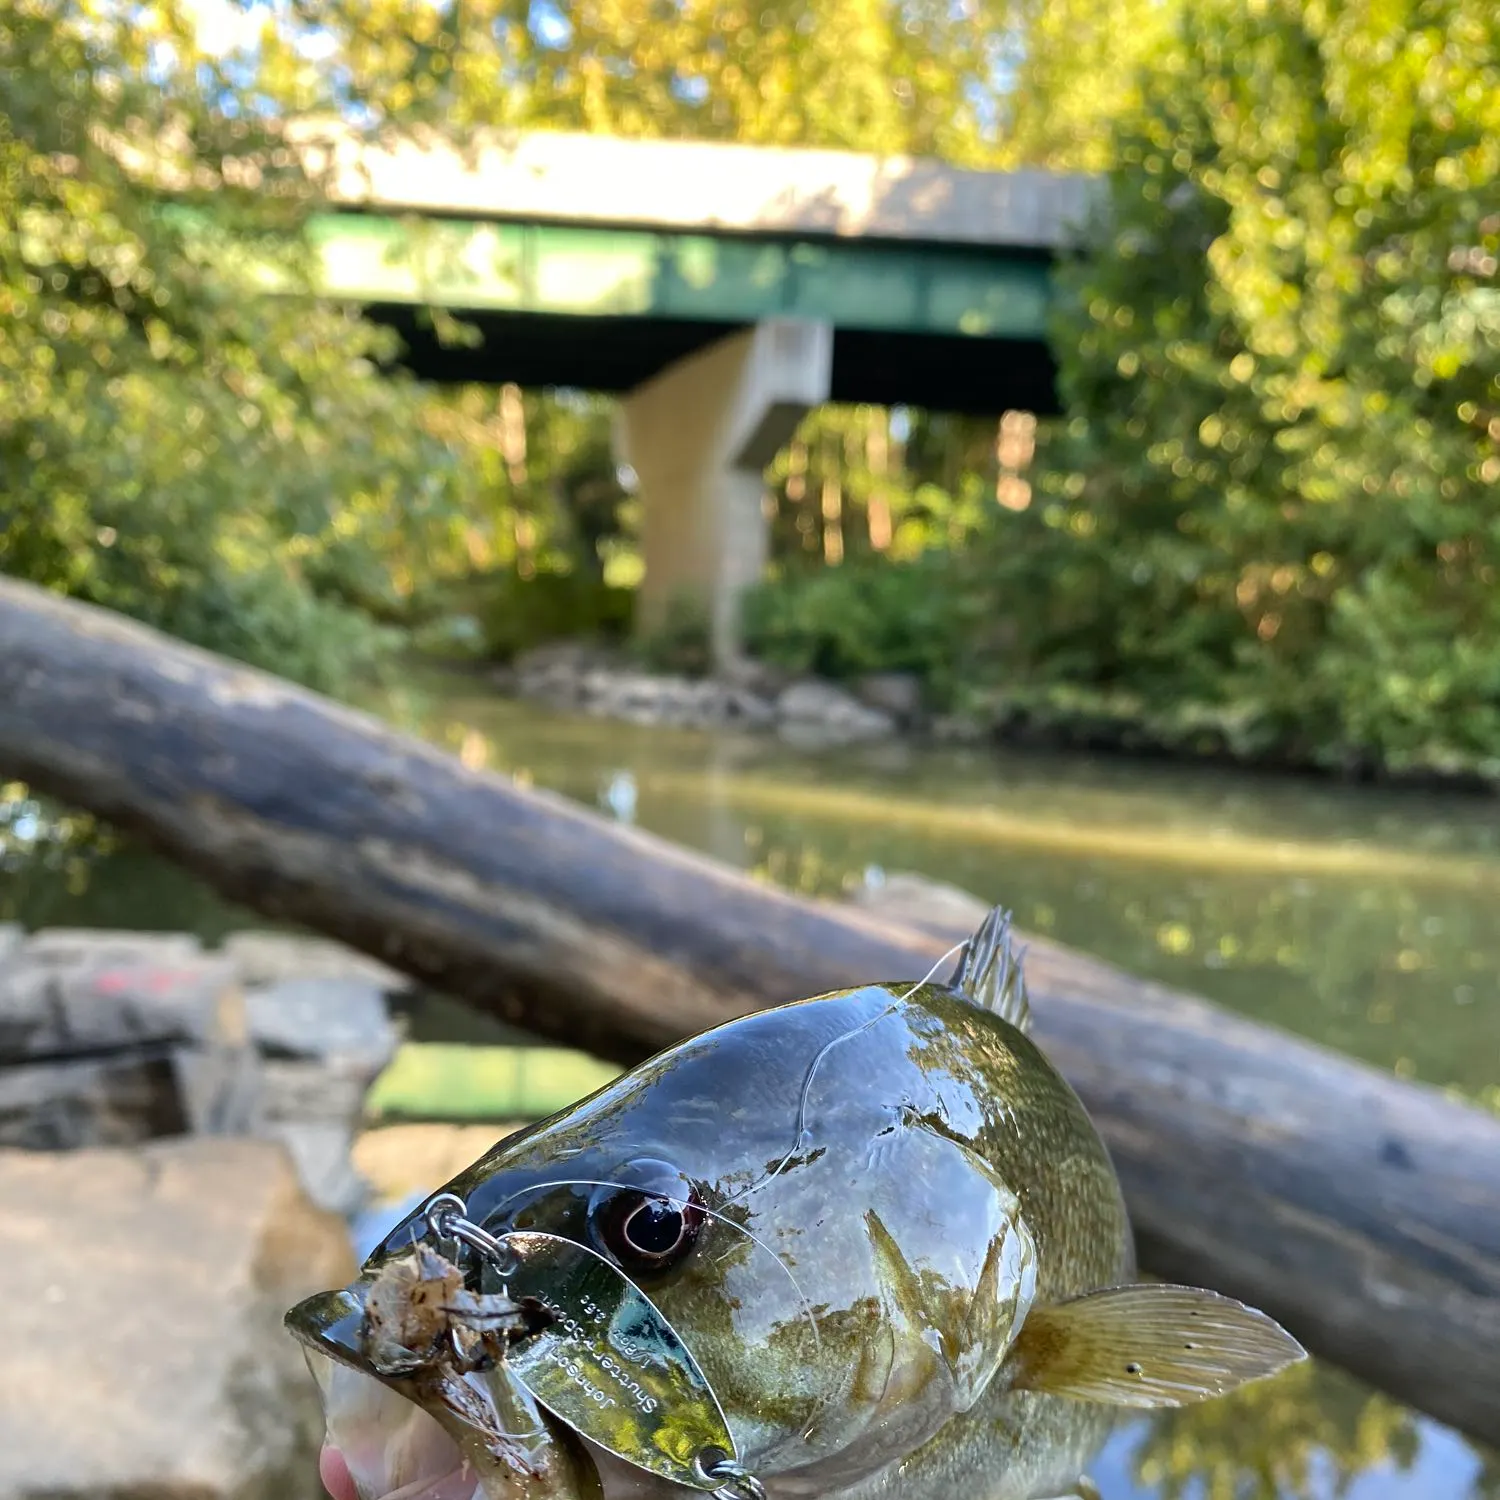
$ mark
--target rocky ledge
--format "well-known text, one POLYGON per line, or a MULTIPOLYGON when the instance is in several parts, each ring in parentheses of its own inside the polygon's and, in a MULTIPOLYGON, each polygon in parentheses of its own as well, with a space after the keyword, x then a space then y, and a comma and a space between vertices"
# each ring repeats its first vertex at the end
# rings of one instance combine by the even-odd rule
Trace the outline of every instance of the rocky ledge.
POLYGON ((0 1500, 315 1500, 322 1424, 317 1394, 300 1352, 281 1327, 282 1312, 302 1296, 349 1280, 355 1265, 344 1220, 310 1204, 284 1151, 269 1141, 184 1137, 127 1148, 49 1152, 0 1149, 0 1252, 7 1268, 7 1292, 0 1309, 0 1500))
POLYGON ((885 740, 917 732, 948 740, 978 735, 960 721, 925 714, 920 681, 912 674, 893 672, 871 673, 846 687, 819 678, 795 677, 750 660, 719 676, 704 678, 644 671, 617 654, 566 641, 527 652, 494 678, 503 691, 559 709, 644 725, 746 730, 775 734, 798 745, 810 747, 885 740))

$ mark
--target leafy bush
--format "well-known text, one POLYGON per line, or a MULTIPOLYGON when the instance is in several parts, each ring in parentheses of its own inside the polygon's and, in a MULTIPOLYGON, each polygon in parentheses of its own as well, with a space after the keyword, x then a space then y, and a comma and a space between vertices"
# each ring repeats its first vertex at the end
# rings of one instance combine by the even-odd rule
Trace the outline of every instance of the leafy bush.
POLYGON ((505 661, 532 647, 565 637, 582 636, 617 642, 628 633, 633 605, 633 592, 607 585, 598 576, 576 569, 570 572, 544 571, 525 579, 513 571, 485 575, 468 583, 460 593, 474 599, 487 655, 505 661))
POLYGON ((331 688, 379 659, 390 638, 368 615, 400 613, 399 559, 441 551, 454 530, 465 477, 451 450, 424 433, 419 393, 375 369, 390 343, 357 318, 294 293, 306 283, 298 230, 317 192, 230 76, 198 52, 191 13, 169 1, 139 16, 67 0, 20 0, 0 17, 0 414, 0 570, 115 609, 228 653, 331 688), (238 273, 246 244, 283 272, 289 295, 266 296, 238 273))
POLYGON ((703 602, 689 594, 677 594, 668 601, 663 618, 656 627, 639 636, 633 643, 633 654, 646 670, 695 677, 707 675, 713 667, 712 628, 708 609, 703 602))
POLYGON ((745 609, 745 644, 754 656, 792 671, 843 680, 876 671, 903 671, 921 674, 938 702, 951 698, 969 650, 968 633, 972 602, 952 589, 952 563, 941 553, 929 553, 908 564, 866 558, 833 568, 788 571, 748 594, 745 609))
POLYGON ((1142 109, 1119 123, 1108 205, 1093 252, 1064 270, 1056 339, 1069 418, 1045 451, 1040 498, 1028 514, 996 523, 971 578, 1013 620, 1025 687, 1035 701, 1130 705, 1143 722, 1212 725, 1242 753, 1284 755, 1342 766, 1444 766, 1500 757, 1500 535, 1495 504, 1500 472, 1500 22, 1489 0, 1400 0, 1379 8, 1216 0, 1191 8, 1146 79, 1142 109))

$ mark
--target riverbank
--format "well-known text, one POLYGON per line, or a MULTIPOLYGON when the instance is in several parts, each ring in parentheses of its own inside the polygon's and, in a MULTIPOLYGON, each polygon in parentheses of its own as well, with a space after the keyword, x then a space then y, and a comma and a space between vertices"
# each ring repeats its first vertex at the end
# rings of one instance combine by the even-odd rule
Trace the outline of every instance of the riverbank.
POLYGON ((560 642, 521 654, 511 666, 493 669, 488 678, 500 692, 555 709, 644 726, 767 732, 806 748, 887 740, 904 736, 979 740, 983 731, 966 721, 935 719, 923 711, 920 680, 902 673, 874 673, 847 687, 819 678, 794 675, 749 659, 719 676, 691 676, 645 670, 620 651, 584 643, 560 642))
POLYGON ((1078 694, 1072 701, 999 693, 966 712, 935 713, 925 705, 922 679, 915 673, 874 672, 845 683, 789 672, 750 658, 715 676, 648 671, 622 650, 584 642, 561 641, 523 652, 511 665, 479 669, 499 693, 560 711, 648 727, 741 731, 775 736, 796 749, 814 750, 899 740, 918 745, 990 745, 1026 751, 1099 754, 1146 761, 1189 764, 1417 791, 1453 791, 1488 797, 1500 794, 1500 761, 1465 761, 1449 756, 1398 766, 1355 755, 1327 752, 1314 746, 1261 749, 1247 742, 1230 716, 1149 714, 1142 706, 1102 694, 1078 694))

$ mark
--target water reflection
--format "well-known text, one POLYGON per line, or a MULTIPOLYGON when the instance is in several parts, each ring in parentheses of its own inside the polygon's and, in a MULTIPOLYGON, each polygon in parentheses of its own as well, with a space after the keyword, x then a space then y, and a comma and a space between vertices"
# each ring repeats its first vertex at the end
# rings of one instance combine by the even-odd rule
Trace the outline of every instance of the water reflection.
MULTIPOLYGON (((1170 768, 895 746, 805 755, 771 743, 564 718, 496 700, 466 683, 410 686, 380 709, 464 759, 563 792, 607 813, 809 894, 834 894, 872 868, 918 871, 1014 906, 1021 925, 1404 1074, 1500 1104, 1500 821, 1490 800, 1358 790, 1305 782, 1170 768)), ((1500 1500, 1500 1463, 1334 1371, 1307 1365, 1229 1401, 1122 1426, 1094 1473, 1108 1500, 1500 1500)), ((0 790, 0 921, 193 929, 212 939, 237 926, 264 923, 218 901, 187 875, 101 833, 90 820, 51 812, 14 789, 0 790)))
POLYGON ((1306 1364, 1240 1394, 1237 1399, 1130 1423, 1117 1432, 1096 1466, 1096 1478, 1107 1500, 1373 1500, 1494 1500, 1498 1472, 1452 1433, 1366 1391, 1339 1373, 1306 1364))
POLYGON ((605 780, 598 797, 598 806, 612 816, 615 821, 628 825, 634 823, 638 797, 635 779, 628 771, 614 771, 605 780))

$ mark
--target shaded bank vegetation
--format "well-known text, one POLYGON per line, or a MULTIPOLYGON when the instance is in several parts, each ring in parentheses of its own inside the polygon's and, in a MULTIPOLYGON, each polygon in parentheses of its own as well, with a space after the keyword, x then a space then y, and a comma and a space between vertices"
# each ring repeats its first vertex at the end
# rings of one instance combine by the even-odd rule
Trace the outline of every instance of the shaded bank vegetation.
MULTIPOLYGON (((1090 252, 1064 267, 1056 336, 1068 418, 1045 430, 1023 495, 995 456, 987 467, 995 492, 963 544, 942 549, 939 581, 908 570, 913 620, 940 663, 933 686, 991 717, 1130 741, 1355 769, 1496 769, 1500 755, 1500 628, 1495 521, 1500 485, 1500 37, 1491 8, 1464 0, 1382 8, 1223 4, 1194 8, 1146 68, 1142 103, 1116 121, 1109 209, 1090 252)), ((772 652, 839 668, 880 635, 854 625, 873 582, 854 566, 839 583, 789 576, 758 603, 759 637, 772 652)), ((889 664, 927 668, 900 639, 889 664)))
POLYGON ((1216 4, 1191 10, 1149 74, 1143 109, 1117 123, 1112 215, 1103 251, 1067 271, 1057 333, 1070 418, 1053 437, 1038 504, 1012 532, 996 575, 1010 594, 1028 585, 1036 606, 1014 612, 1024 676, 1043 701, 1075 695, 1186 744, 1206 733, 1234 750, 1350 767, 1493 766, 1500 751, 1500 624, 1495 525, 1500 473, 1500 22, 1479 0, 1421 0, 1391 7, 1216 4))
MULTIPOLYGON (((317 201, 318 187, 276 144, 284 121, 334 107, 377 128, 426 120, 934 153, 966 165, 1110 169, 1109 211, 1061 274, 1057 334, 1067 418, 1041 427, 1021 412, 995 422, 862 407, 815 412, 771 470, 773 573, 747 606, 751 648, 779 665, 841 678, 887 668, 919 675, 930 704, 1001 728, 1364 771, 1500 769, 1500 648, 1493 513, 1500 482, 1500 38, 1484 0, 1408 0, 1376 10, 1231 0, 1185 9, 1133 0, 895 8, 806 0, 764 13, 758 30, 727 4, 687 4, 663 27, 635 0, 608 16, 487 0, 459 7, 318 0, 274 17, 250 7, 151 6, 127 25, 74 0, 21 0, 0 23, 0 384, 0 568, 340 691, 399 646, 503 658, 553 635, 628 635, 640 503, 612 457, 609 403, 575 393, 425 389, 378 367, 394 346, 347 309, 253 296, 222 251, 231 236, 285 235, 317 201), (192 242, 154 209, 156 187, 107 143, 145 135, 174 142, 172 164, 216 229, 192 242)), ((689 667, 704 657, 689 619, 650 659, 689 667)))

